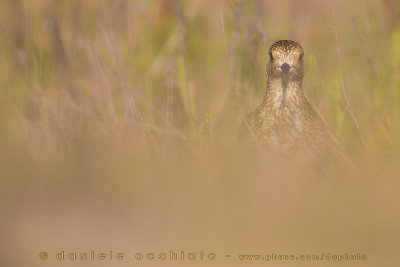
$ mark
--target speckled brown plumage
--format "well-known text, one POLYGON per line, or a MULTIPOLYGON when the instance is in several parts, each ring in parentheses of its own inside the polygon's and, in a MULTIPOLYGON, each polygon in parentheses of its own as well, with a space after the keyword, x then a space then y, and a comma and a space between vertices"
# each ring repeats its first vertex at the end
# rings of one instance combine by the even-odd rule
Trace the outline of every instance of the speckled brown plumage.
POLYGON ((268 77, 266 94, 261 105, 242 122, 240 132, 240 139, 253 143, 262 148, 275 148, 285 152, 299 151, 303 154, 313 155, 318 157, 325 153, 327 149, 326 143, 327 137, 327 132, 323 122, 304 94, 303 87, 303 78, 304 74, 303 61, 303 57, 304 53, 302 47, 299 43, 288 40, 282 40, 273 44, 269 50, 270 60, 267 66, 267 73, 268 77))

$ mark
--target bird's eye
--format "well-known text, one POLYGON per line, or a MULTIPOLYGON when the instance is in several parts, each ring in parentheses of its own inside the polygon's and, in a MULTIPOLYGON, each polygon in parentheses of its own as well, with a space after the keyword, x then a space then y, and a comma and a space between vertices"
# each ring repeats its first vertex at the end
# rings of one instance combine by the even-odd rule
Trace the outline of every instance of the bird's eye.
POLYGON ((299 61, 302 62, 303 60, 304 53, 301 53, 299 57, 299 61))
POLYGON ((272 63, 273 59, 272 52, 269 52, 270 60, 272 63))

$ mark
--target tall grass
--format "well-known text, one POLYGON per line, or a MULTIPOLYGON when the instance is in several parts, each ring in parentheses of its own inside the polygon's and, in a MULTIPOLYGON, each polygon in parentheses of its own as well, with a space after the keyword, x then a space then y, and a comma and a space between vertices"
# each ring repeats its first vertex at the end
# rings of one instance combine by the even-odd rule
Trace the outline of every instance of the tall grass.
MULTIPOLYGON (((360 249, 383 257, 394 250, 394 244, 390 243, 380 250, 374 244, 388 240, 389 233, 398 235, 399 216, 392 213, 398 206, 400 147, 400 43, 399 4, 395 1, 169 1, 85 1, 9 0, 0 2, 0 189, 3 209, 7 212, 5 240, 16 246, 22 237, 30 241, 20 249, 3 247, 9 261, 22 250, 36 253, 40 246, 77 247, 78 241, 72 239, 80 230, 69 228, 66 222, 52 217, 52 211, 67 207, 83 206, 101 212, 96 203, 112 203, 104 208, 109 217, 100 217, 99 231, 118 225, 121 229, 99 241, 106 248, 109 241, 136 248, 141 246, 123 237, 124 231, 137 238, 144 247, 195 246, 203 245, 242 250, 268 247, 302 249, 360 249), (267 52, 270 45, 278 39, 292 39, 301 43, 305 50, 305 92, 323 117, 342 152, 333 159, 324 178, 316 179, 290 169, 291 164, 276 166, 272 155, 261 159, 242 151, 235 140, 239 122, 260 103, 265 92, 267 52), (58 239, 51 238, 51 228, 43 241, 29 225, 34 225, 45 232, 44 226, 69 229, 58 239), (30 209, 47 219, 32 219, 30 209), (119 225, 109 218, 114 217, 126 221, 119 225), (123 205, 122 212, 111 212, 118 205, 123 205), (161 237, 162 229, 169 229, 169 234, 161 237), (269 231, 281 225, 285 230, 269 231), (337 239, 337 235, 345 236, 343 242, 337 239), (321 237, 309 237, 313 231, 321 237), (137 228, 148 235, 138 235, 137 228), (10 235, 15 231, 21 231, 17 236, 10 235), (375 233, 370 240, 364 236, 375 233)), ((87 230, 97 219, 73 211, 67 217, 86 218, 84 222, 74 221, 87 230)), ((25 253, 20 262, 28 263, 30 257, 25 253)), ((90 248, 93 244, 82 238, 81 242, 90 248)), ((368 266, 381 262, 375 257, 368 266)), ((93 234, 80 233, 89 240, 93 234)))

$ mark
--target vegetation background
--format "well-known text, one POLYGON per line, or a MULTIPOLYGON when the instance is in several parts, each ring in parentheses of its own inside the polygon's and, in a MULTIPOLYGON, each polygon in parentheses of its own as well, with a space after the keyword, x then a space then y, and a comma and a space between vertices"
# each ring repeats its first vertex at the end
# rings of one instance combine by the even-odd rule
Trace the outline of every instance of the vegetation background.
MULTIPOLYGON (((60 251, 80 252, 120 250, 128 256, 123 263, 108 261, 106 266, 136 264, 133 253, 177 250, 215 252, 219 263, 141 261, 144 266, 208 265, 229 266, 243 265, 235 258, 227 261, 223 255, 244 253, 277 254, 365 253, 369 259, 364 262, 342 262, 343 266, 396 266, 400 244, 400 163, 400 4, 397 0, 367 1, 309 1, 207 1, 163 0, 157 1, 2 0, 0 4, 0 188, 1 227, 0 260, 2 266, 26 266, 71 265, 68 261, 56 262, 54 254, 60 251), (266 83, 265 67, 270 44, 281 39, 292 39, 301 43, 305 50, 305 88, 308 96, 321 113, 342 151, 330 164, 325 177, 315 178, 291 169, 291 165, 273 166, 268 158, 256 158, 237 147, 236 132, 240 121, 261 102, 266 83), (49 253, 48 261, 41 261, 38 255, 42 250, 49 253)), ((315 266, 320 263, 308 262, 276 262, 275 266, 315 266)), ((77 261, 76 266, 96 264, 77 261)))

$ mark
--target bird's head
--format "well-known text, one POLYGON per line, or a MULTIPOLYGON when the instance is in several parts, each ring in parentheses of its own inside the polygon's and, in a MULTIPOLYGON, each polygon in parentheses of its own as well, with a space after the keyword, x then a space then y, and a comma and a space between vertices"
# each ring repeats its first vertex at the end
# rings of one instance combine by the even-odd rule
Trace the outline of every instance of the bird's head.
POLYGON ((272 78, 286 80, 286 81, 293 80, 300 80, 304 77, 303 61, 303 57, 304 53, 301 45, 295 41, 287 40, 281 40, 276 42, 270 47, 269 52, 270 60, 267 66, 267 72, 268 76, 272 78))

